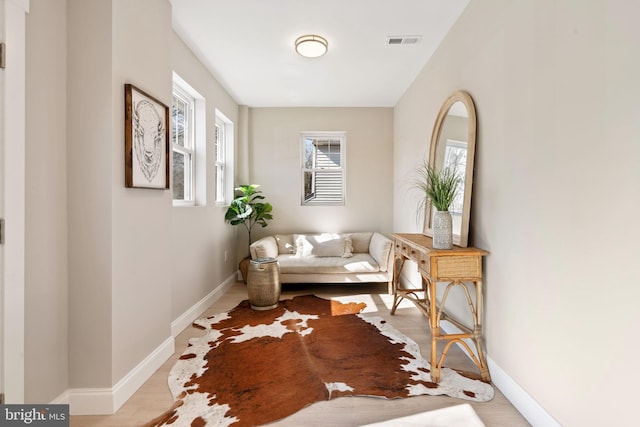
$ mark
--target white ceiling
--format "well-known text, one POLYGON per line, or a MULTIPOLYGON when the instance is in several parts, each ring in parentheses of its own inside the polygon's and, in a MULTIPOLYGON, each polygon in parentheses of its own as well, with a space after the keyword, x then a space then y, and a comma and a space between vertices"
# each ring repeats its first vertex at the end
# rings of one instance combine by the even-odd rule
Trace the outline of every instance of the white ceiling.
POLYGON ((173 7, 173 26, 178 34, 239 104, 256 107, 312 106, 393 107, 418 74, 467 5, 470 0, 171 0, 173 7), (294 40, 304 34, 319 34, 329 41, 329 52, 322 57, 312 59, 300 57, 294 50, 294 40), (421 36, 421 41, 414 45, 386 45, 388 36, 421 36))

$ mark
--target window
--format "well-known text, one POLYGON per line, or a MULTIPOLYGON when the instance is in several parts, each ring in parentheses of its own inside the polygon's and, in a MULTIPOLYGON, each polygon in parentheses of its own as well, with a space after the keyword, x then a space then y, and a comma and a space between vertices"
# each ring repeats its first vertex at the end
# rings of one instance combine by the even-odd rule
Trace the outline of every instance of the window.
POLYGON ((172 114, 172 152, 173 156, 172 167, 172 188, 174 205, 181 205, 192 206, 197 204, 206 205, 206 134, 205 121, 206 111, 204 98, 174 72, 173 77, 174 84, 173 89, 172 114))
POLYGON ((453 201, 449 209, 452 214, 462 215, 463 207, 464 186, 467 160, 467 143, 465 142, 447 139, 445 148, 443 169, 448 168, 456 171, 461 179, 458 183, 456 196, 453 201))
POLYGON ((302 205, 345 205, 345 154, 346 132, 303 132, 301 136, 302 176, 302 205))
POLYGON ((173 160, 173 201, 190 202, 194 202, 194 175, 195 153, 194 99, 185 91, 178 86, 174 86, 173 94, 172 115, 172 138, 173 160))
POLYGON ((233 169, 234 159, 233 155, 234 139, 234 130, 233 123, 223 114, 216 109, 215 138, 215 153, 216 157, 215 162, 216 190, 216 204, 221 205, 228 205, 233 198, 234 194, 233 169))

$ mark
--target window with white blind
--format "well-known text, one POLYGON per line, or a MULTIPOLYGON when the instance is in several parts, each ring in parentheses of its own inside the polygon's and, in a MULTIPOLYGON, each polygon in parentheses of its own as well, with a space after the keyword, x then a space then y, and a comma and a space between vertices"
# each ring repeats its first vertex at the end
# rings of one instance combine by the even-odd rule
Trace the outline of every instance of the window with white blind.
POLYGON ((346 132, 302 132, 301 137, 302 179, 302 205, 345 205, 345 172, 346 132))

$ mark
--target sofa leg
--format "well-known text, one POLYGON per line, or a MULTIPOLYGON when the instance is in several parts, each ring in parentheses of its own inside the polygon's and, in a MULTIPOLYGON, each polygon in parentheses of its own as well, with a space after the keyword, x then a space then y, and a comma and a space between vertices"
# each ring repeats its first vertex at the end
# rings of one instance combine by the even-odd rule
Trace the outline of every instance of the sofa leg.
POLYGON ((393 295, 394 294, 393 287, 393 281, 389 281, 388 284, 388 293, 389 295, 393 295))

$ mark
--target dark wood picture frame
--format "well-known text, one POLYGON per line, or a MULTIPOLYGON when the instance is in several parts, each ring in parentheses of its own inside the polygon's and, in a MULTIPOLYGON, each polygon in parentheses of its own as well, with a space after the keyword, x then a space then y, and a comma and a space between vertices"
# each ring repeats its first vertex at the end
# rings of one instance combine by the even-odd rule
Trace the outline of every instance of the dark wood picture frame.
POLYGON ((169 107, 150 95, 131 84, 125 84, 125 188, 170 189, 170 168, 169 164, 170 148, 170 116, 169 107))

